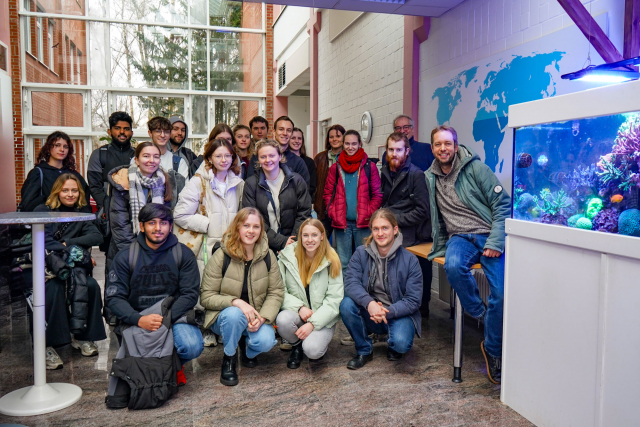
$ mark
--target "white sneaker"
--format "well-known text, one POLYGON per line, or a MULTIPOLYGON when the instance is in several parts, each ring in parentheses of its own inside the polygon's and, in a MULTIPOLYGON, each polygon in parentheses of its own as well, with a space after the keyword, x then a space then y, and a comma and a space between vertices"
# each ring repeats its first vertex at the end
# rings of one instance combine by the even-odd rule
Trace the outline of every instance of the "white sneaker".
POLYGON ((63 368, 63 362, 55 350, 51 347, 46 347, 46 370, 55 370, 63 368))
POLYGON ((98 355, 98 349, 95 343, 91 341, 78 341, 73 337, 71 345, 73 348, 81 350, 81 354, 86 357, 90 357, 93 356, 98 355))
POLYGON ((207 347, 213 347, 217 346, 217 340, 215 334, 210 330, 205 330, 203 333, 203 338, 204 346, 207 347))

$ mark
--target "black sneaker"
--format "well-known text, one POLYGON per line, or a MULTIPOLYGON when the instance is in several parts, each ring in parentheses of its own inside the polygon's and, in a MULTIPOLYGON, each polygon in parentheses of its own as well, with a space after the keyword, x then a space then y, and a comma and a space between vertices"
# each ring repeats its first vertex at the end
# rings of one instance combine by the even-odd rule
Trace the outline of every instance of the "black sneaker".
POLYGON ((388 348, 387 353, 387 360, 392 361, 397 361, 401 359, 403 355, 404 354, 395 351, 390 348, 388 348))
POLYGON ((370 355, 357 355, 348 362, 347 367, 348 369, 355 370, 362 368, 366 363, 372 360, 372 354, 368 354, 370 355))
POLYGON ((242 336, 238 344, 239 344, 240 362, 243 367, 250 368, 255 368, 258 363, 257 356, 253 358, 248 358, 246 355, 246 338, 242 336))
POLYGON ((481 350, 486 362, 487 370, 488 377, 491 382, 495 384, 501 384, 501 358, 495 358, 487 353, 484 346, 484 340, 481 343, 481 350))

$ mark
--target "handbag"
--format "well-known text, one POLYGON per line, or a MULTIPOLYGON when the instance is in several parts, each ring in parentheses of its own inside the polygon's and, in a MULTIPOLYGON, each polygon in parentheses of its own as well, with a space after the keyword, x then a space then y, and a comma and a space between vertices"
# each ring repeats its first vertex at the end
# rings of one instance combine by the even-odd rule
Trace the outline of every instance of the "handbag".
MULTIPOLYGON (((174 233, 177 237, 179 242, 188 247, 197 257, 203 244, 205 233, 200 233, 180 227, 180 226, 174 223, 174 233)), ((194 177, 197 176, 200 178, 202 185, 202 189, 198 207, 195 213, 199 213, 206 217, 207 215, 205 206, 203 202, 206 191, 206 180, 199 174, 195 174, 194 177)))

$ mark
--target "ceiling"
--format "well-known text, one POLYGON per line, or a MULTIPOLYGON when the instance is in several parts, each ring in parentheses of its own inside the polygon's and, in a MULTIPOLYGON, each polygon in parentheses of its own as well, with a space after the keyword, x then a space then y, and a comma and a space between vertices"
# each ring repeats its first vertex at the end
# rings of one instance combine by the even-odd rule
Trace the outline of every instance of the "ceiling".
POLYGON ((274 1, 266 0, 265 3, 295 6, 310 7, 328 9, 344 10, 368 12, 433 17, 439 16, 463 2, 465 0, 280 0, 274 1))

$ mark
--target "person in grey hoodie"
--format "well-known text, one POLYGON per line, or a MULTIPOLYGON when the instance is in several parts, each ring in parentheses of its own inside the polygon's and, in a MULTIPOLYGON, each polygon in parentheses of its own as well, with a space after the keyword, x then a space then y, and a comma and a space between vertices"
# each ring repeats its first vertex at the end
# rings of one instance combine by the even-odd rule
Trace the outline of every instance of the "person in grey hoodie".
POLYGON ((340 312, 344 323, 355 343, 357 355, 347 363, 347 368, 353 370, 361 368, 372 359, 372 340, 368 334, 388 334, 388 344, 387 359, 395 362, 411 349, 415 333, 420 337, 421 329, 421 316, 419 310, 421 303, 423 288, 422 272, 417 258, 402 246, 402 235, 399 231, 397 220, 391 210, 384 208, 375 211, 370 220, 370 228, 372 233, 363 245, 357 248, 349 263, 344 280, 345 296, 340 305, 340 312))
POLYGON ((197 156, 192 150, 185 146, 189 133, 189 128, 185 121, 178 116, 172 116, 168 119, 171 123, 170 143, 168 147, 169 151, 175 153, 185 160, 185 161, 189 167, 189 178, 192 177, 191 165, 197 156))

